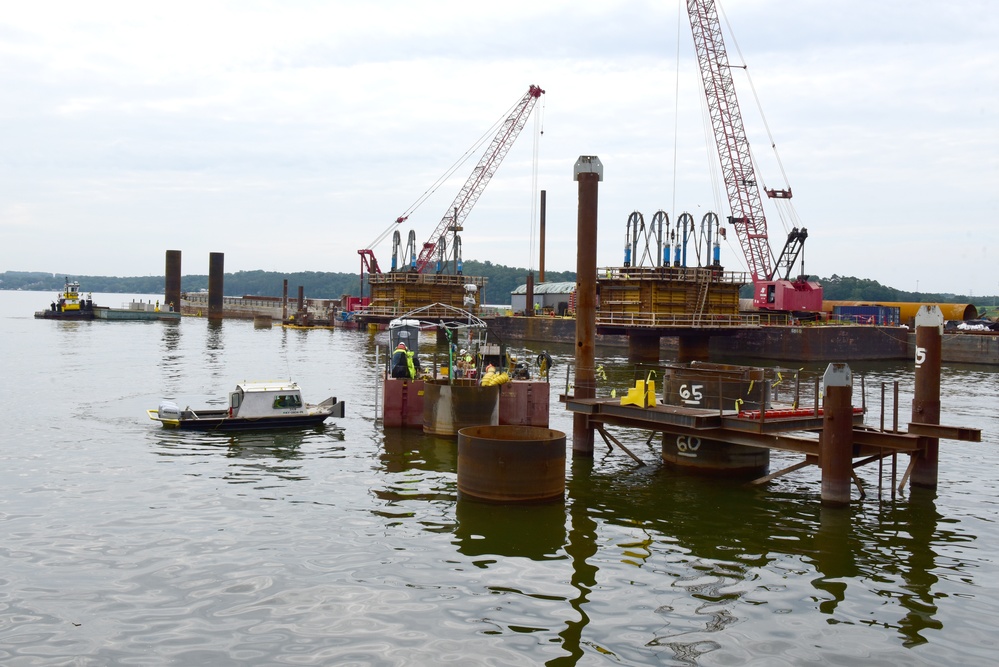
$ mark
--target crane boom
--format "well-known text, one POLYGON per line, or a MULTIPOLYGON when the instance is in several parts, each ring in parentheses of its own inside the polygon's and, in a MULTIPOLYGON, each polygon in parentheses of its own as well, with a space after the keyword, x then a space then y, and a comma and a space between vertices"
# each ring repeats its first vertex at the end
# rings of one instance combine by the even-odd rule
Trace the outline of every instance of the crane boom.
POLYGON ((526 123, 537 100, 546 91, 535 85, 531 85, 528 91, 516 105, 501 125, 496 135, 447 211, 429 238, 423 245, 416 264, 417 271, 422 272, 441 248, 446 256, 448 240, 446 233, 450 230, 458 230, 516 140, 526 123))
MULTIPOLYGON (((714 0, 687 0, 687 6, 700 73, 731 212, 728 222, 734 226, 754 282, 754 303, 761 308, 796 311, 821 309, 822 289, 801 276, 792 282, 790 276, 794 263, 802 251, 807 230, 795 228, 790 234, 779 259, 775 260, 769 241, 759 182, 756 175, 731 72, 717 11, 714 0), (778 269, 785 273, 777 275, 778 269)), ((776 198, 790 198, 792 192, 788 190, 767 190, 768 196, 776 198)))
POLYGON ((731 212, 730 222, 735 228, 754 281, 772 279, 774 259, 768 240, 766 221, 759 189, 724 43, 720 24, 713 0, 688 0, 687 4, 697 57, 731 212))

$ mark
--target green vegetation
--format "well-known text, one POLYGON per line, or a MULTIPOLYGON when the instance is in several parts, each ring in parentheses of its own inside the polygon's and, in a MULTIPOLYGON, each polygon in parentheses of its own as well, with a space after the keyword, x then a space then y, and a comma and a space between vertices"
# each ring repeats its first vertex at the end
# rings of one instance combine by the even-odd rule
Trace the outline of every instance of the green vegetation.
MULTIPOLYGON (((288 280, 289 294, 297 295, 298 286, 303 286, 306 297, 335 299, 347 294, 358 295, 361 281, 356 273, 304 272, 286 274, 258 270, 226 273, 224 278, 225 294, 235 296, 281 296, 284 279, 288 280)), ((829 278, 817 278, 824 290, 824 298, 831 300, 895 301, 929 301, 945 303, 976 303, 970 296, 941 293, 908 292, 889 287, 868 279, 834 275, 829 278)), ((488 277, 483 301, 492 304, 510 304, 510 292, 526 282, 527 269, 494 264, 490 262, 465 261, 463 274, 488 277)), ((151 294, 162 294, 165 279, 161 276, 129 277, 95 276, 68 276, 79 281, 84 292, 151 294)), ((6 271, 0 274, 0 290, 60 291, 67 277, 60 273, 6 271)), ((182 277, 181 288, 185 291, 199 291, 208 287, 208 275, 187 275, 182 277)), ((575 281, 575 272, 546 272, 546 282, 575 281)), ((997 296, 977 297, 978 310, 994 309, 997 296)), ((752 297, 751 288, 747 286, 741 296, 752 297)))

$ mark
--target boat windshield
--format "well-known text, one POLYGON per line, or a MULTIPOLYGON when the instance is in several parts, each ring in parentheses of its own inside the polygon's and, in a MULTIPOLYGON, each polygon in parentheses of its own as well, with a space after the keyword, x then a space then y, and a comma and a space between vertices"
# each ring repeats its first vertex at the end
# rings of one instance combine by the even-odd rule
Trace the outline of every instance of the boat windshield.
POLYGON ((299 394, 292 394, 290 395, 279 395, 275 397, 273 404, 273 409, 297 408, 303 405, 299 394))

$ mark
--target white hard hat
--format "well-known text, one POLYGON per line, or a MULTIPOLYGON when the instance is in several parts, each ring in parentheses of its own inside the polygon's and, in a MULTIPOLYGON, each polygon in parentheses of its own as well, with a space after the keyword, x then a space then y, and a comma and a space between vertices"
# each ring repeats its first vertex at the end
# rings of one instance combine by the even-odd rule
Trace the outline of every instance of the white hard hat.
POLYGON ((459 354, 466 354, 467 352, 463 347, 461 350, 460 348, 459 354))

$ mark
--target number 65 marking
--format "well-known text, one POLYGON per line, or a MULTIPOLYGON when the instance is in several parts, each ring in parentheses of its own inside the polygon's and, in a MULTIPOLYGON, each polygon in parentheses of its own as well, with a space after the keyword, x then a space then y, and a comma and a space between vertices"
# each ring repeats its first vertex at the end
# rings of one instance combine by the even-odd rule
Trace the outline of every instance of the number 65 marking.
POLYGON ((679 395, 685 404, 699 404, 703 397, 702 391, 703 385, 696 384, 690 385, 689 389, 687 384, 682 384, 679 388, 679 395))

